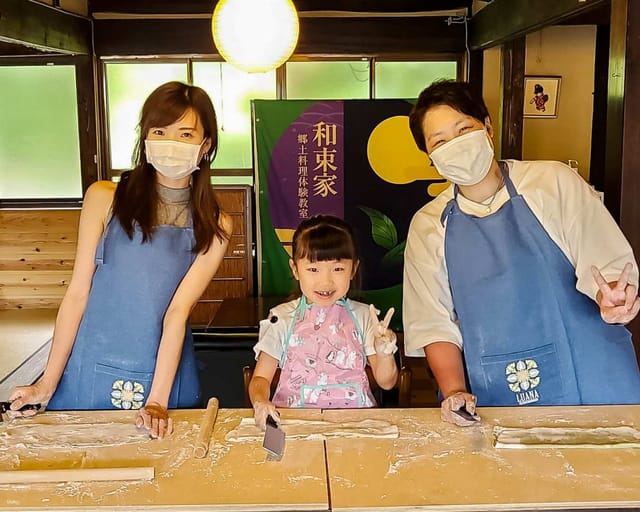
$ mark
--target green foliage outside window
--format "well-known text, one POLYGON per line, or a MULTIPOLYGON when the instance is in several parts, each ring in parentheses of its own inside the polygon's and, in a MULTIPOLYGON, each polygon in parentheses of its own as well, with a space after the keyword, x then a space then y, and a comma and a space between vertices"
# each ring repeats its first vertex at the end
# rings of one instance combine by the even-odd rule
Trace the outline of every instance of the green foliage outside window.
POLYGON ((79 198, 82 194, 75 67, 71 65, 44 65, 40 66, 0 66, 0 199, 56 199, 79 198))
POLYGON ((148 95, 156 88, 166 82, 175 80, 186 82, 187 78, 187 63, 106 63, 107 111, 110 156, 112 169, 126 170, 132 168, 132 159, 133 151, 138 135, 136 130, 142 106, 148 95))
POLYGON ((370 61, 358 61, 323 61, 301 62, 287 62, 286 67, 286 99, 368 99, 370 95, 370 61))
POLYGON ((457 62, 447 61, 440 62, 431 61, 427 62, 375 62, 375 98, 393 98, 406 99, 417 98, 420 92, 434 81, 440 79, 456 79, 457 62))
POLYGON ((276 82, 275 71, 264 73, 248 73, 241 71, 226 63, 212 62, 193 62, 193 84, 201 87, 208 93, 214 103, 219 127, 218 153, 213 164, 213 169, 248 169, 253 167, 252 155, 251 118, 251 107, 250 103, 252 99, 276 99, 276 82))

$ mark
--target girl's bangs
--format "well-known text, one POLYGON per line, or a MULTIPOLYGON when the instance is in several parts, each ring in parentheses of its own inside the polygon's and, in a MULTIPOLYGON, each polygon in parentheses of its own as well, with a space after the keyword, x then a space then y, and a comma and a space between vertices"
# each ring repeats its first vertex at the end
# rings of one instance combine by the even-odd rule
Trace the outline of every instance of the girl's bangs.
POLYGON ((298 259, 306 258, 310 261, 327 261, 345 259, 356 260, 355 248, 346 232, 325 226, 307 233, 298 243, 295 258, 298 259))

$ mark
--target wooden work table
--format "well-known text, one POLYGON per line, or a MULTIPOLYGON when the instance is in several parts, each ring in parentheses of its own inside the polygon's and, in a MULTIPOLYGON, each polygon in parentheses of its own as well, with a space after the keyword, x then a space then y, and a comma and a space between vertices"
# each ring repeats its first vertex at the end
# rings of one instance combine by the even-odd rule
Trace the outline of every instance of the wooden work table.
POLYGON ((288 440, 284 457, 280 462, 268 462, 258 440, 232 444, 224 438, 251 410, 220 409, 209 454, 202 460, 191 457, 203 410, 172 411, 177 432, 162 441, 152 440, 129 427, 133 412, 103 412, 45 413, 20 423, 25 429, 41 422, 73 431, 80 425, 96 424, 97 433, 107 424, 118 426, 118 435, 106 428, 105 442, 90 446, 65 446, 65 435, 58 435, 49 446, 31 442, 29 437, 7 441, 7 424, 0 424, 0 470, 25 469, 154 466, 155 480, 148 482, 80 482, 61 484, 0 485, 0 510, 114 510, 296 510, 508 510, 559 510, 640 508, 640 449, 546 448, 514 450, 493 447, 493 426, 640 426, 640 406, 622 407, 493 408, 479 410, 484 422, 466 430, 440 422, 438 409, 380 409, 343 411, 283 410, 283 417, 343 422, 377 418, 399 426, 399 437, 394 439, 365 438, 288 440), (125 434, 123 443, 114 439, 125 434))
POLYGON ((486 408, 478 410, 484 421, 476 426, 463 428, 440 422, 438 409, 324 411, 323 419, 354 420, 374 415, 378 419, 386 419, 398 425, 400 434, 398 439, 334 439, 327 442, 327 456, 332 510, 375 511, 388 507, 398 510, 564 510, 571 509, 640 507, 640 449, 496 449, 493 445, 493 427, 574 426, 582 427, 640 425, 640 406, 628 407, 566 407, 486 408))
MULTIPOLYGON (((197 438, 203 410, 172 411, 175 427, 174 434, 162 440, 151 440, 137 432, 133 423, 134 413, 122 411, 57 413, 47 412, 22 423, 35 422, 63 424, 70 432, 79 425, 100 423, 105 434, 105 446, 67 448, 61 435, 49 448, 38 448, 17 444, 13 450, 2 444, 4 426, 0 424, 0 470, 15 469, 41 469, 113 467, 155 467, 154 481, 120 482, 77 482, 62 484, 47 483, 16 485, 0 485, 0 510, 105 510, 200 510, 328 510, 328 503, 324 449, 322 440, 289 441, 286 454, 280 462, 268 462, 260 442, 227 443, 224 436, 237 425, 242 417, 251 416, 252 410, 219 410, 214 428, 213 441, 208 454, 202 459, 193 458, 193 446, 197 438), (113 442, 114 437, 127 438, 124 443, 113 442), (114 423, 120 433, 114 435, 114 423)), ((321 411, 301 411, 304 418, 319 418, 321 411)))

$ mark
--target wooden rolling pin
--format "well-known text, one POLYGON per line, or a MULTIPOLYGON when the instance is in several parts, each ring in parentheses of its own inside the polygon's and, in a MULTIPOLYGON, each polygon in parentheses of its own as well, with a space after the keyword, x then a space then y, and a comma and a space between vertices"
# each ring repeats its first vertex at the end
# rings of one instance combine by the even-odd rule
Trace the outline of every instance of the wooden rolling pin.
POLYGON ((142 480, 154 480, 154 467, 123 467, 121 468, 97 468, 63 469, 21 470, 0 471, 0 484, 18 484, 41 483, 72 482, 91 481, 119 481, 142 480))
POLYGON ((200 431, 194 447, 194 456, 197 458, 204 458, 208 451, 212 432, 219 408, 219 402, 217 398, 213 397, 209 399, 200 427, 200 431))

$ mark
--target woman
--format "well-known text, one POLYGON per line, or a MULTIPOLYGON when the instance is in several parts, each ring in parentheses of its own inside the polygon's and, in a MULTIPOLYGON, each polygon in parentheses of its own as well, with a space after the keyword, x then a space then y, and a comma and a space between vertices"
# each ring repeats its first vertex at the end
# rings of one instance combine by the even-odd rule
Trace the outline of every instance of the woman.
POLYGON ((640 403, 640 377, 630 334, 622 324, 634 319, 640 308, 637 292, 638 274, 631 247, 593 189, 568 167, 558 162, 495 161, 492 138, 493 132, 486 105, 465 82, 442 81, 423 90, 410 116, 410 127, 418 147, 428 154, 439 173, 454 184, 415 214, 410 227, 405 254, 404 299, 405 344, 407 355, 425 354, 444 398, 441 407, 443 419, 461 425, 473 424, 476 404, 488 406, 604 404, 640 403))
POLYGON ((123 174, 117 186, 107 181, 96 182, 87 190, 80 219, 77 251, 73 274, 58 313, 50 355, 42 378, 34 385, 15 388, 10 398, 15 412, 26 404, 41 403, 51 409, 138 409, 136 425, 149 429, 152 437, 161 437, 173 431, 167 408, 197 406, 201 401, 191 332, 187 324, 190 311, 213 277, 223 257, 231 230, 230 220, 220 212, 210 181, 210 162, 217 150, 217 124, 212 102, 202 89, 177 82, 170 82, 159 87, 147 98, 142 109, 134 169, 123 174))

